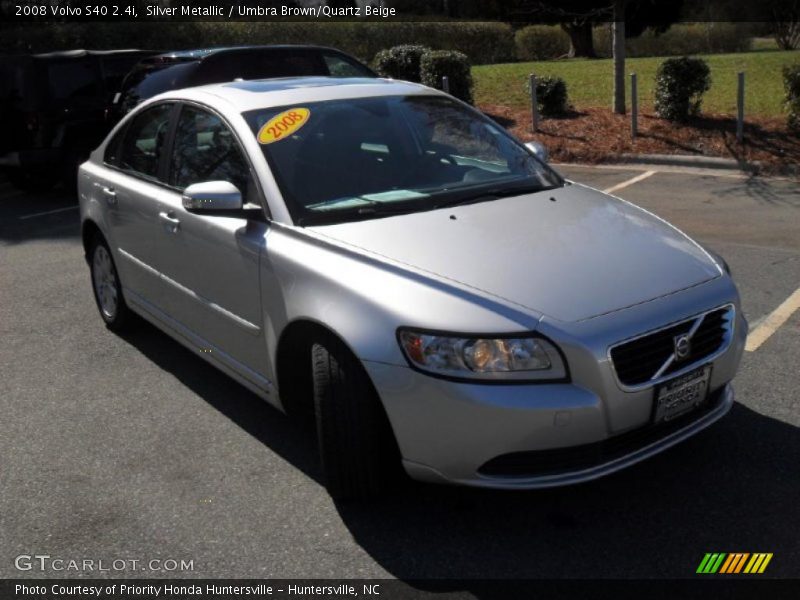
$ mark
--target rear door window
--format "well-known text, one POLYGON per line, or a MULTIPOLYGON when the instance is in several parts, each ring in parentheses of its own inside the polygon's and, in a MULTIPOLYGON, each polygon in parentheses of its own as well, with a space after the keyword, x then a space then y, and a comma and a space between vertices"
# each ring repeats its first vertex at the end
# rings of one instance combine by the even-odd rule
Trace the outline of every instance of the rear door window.
POLYGON ((106 158, 107 162, 133 174, 154 180, 159 180, 159 167, 165 144, 170 123, 170 119, 174 104, 166 102, 147 109, 134 117, 130 123, 122 132, 118 142, 116 138, 110 143, 106 158))

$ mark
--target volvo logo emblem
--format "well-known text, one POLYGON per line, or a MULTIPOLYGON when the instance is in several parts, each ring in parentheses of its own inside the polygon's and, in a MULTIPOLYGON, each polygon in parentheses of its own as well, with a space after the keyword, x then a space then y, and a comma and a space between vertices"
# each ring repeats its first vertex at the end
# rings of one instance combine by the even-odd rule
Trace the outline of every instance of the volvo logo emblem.
POLYGON ((691 340, 689 334, 682 334, 674 337, 674 353, 676 361, 682 361, 689 357, 691 350, 691 340))

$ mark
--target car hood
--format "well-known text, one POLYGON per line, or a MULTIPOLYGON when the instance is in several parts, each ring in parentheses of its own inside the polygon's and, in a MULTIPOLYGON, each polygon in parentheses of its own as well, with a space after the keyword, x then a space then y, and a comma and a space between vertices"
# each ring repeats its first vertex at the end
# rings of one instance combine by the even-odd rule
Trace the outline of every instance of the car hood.
POLYGON ((718 277, 722 273, 707 253, 687 236, 659 218, 631 204, 575 183, 559 189, 451 208, 371 220, 313 227, 317 233, 406 265, 460 283, 533 310, 560 321, 576 321, 622 309, 688 288, 718 277))

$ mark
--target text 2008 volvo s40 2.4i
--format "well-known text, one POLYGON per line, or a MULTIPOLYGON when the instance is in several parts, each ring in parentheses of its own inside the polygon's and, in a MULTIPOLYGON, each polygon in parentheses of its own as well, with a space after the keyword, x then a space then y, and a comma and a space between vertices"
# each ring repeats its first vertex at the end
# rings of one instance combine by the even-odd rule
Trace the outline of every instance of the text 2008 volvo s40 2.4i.
POLYGON ((334 498, 366 496, 383 490, 400 466, 415 479, 496 488, 536 488, 588 481, 645 459, 704 429, 731 409, 735 376, 748 330, 726 263, 662 219, 629 203, 562 178, 544 163, 542 148, 524 146, 479 112, 447 95, 416 84, 376 79, 295 78, 265 81, 240 81, 175 91, 153 98, 132 112, 80 168, 79 183, 83 238, 97 305, 110 330, 122 328, 136 312, 277 407, 315 419, 325 480, 334 498))

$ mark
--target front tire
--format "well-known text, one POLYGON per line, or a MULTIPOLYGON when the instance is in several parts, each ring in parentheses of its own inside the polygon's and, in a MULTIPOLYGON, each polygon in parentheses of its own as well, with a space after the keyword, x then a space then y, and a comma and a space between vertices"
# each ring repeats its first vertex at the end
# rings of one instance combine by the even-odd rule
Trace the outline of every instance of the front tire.
POLYGON ((132 315, 123 298, 121 285, 116 267, 108 243, 98 234, 92 241, 89 252, 89 261, 93 291, 99 312, 107 327, 113 331, 119 331, 125 328, 130 322, 132 315))
POLYGON ((391 427, 379 398, 360 361, 338 340, 332 336, 324 336, 314 342, 312 352, 315 413, 320 455, 327 489, 335 500, 366 499, 381 495, 397 482, 400 469, 400 457, 391 427))

